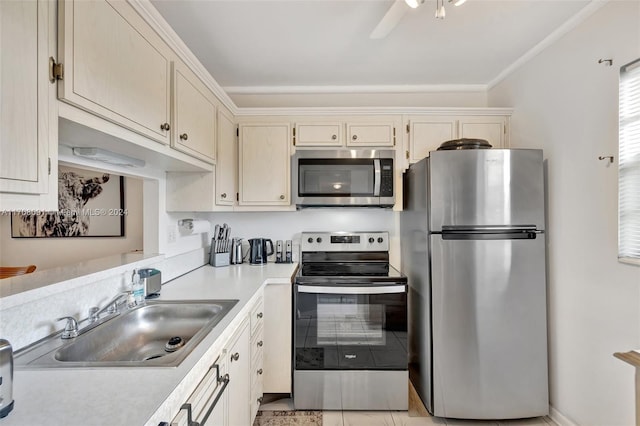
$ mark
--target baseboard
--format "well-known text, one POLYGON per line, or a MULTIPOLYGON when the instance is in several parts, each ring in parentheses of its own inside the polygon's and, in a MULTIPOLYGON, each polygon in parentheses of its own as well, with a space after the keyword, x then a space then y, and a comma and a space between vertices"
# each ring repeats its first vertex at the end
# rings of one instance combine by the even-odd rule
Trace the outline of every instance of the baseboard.
POLYGON ((562 426, 579 426, 579 425, 566 416, 556 409, 551 405, 549 407, 549 416, 557 425, 562 426))

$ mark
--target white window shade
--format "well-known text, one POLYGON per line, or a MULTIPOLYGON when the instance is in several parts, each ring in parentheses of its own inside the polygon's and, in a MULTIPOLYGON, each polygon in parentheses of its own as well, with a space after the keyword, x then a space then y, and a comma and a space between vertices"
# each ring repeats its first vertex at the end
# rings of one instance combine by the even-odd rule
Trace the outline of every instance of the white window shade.
POLYGON ((620 259, 640 263, 640 59, 621 67, 620 76, 619 99, 619 204, 618 255, 620 259))

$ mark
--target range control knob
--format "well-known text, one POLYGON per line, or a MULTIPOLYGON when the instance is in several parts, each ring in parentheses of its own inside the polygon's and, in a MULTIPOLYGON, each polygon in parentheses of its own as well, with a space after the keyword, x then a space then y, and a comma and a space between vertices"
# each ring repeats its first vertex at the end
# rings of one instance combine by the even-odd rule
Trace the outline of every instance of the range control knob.
POLYGON ((322 242, 322 238, 320 237, 319 236, 316 240, 317 243, 321 243, 322 242))
POLYGON ((313 243, 314 239, 313 241, 313 238, 309 237, 307 241, 309 242, 307 243, 313 243))
POLYGON ((380 236, 377 240, 378 243, 383 243, 383 238, 381 237, 380 236))
POLYGON ((374 238, 372 237, 371 236, 368 240, 369 243, 374 243, 374 238))

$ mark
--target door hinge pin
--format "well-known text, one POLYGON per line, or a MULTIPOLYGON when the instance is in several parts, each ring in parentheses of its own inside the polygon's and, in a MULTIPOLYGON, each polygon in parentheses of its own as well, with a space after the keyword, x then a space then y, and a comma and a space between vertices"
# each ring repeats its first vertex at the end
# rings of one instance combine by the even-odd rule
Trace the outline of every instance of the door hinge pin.
POLYGON ((54 58, 50 56, 49 61, 49 81, 54 84, 58 80, 63 80, 64 76, 64 66, 60 63, 56 63, 54 58))
POLYGON ((49 156, 48 161, 48 175, 51 175, 51 159, 49 156))

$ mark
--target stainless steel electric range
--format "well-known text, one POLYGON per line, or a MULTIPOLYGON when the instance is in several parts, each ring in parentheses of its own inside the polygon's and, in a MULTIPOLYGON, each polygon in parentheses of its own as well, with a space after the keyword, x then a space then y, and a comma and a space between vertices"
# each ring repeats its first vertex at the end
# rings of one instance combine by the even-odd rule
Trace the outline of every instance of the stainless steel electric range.
POLYGON ((301 266, 295 279, 294 292, 294 311, 293 400, 296 409, 355 410, 406 410, 408 405, 407 312, 407 278, 389 264, 389 237, 387 232, 335 232, 331 233, 302 233, 301 250, 301 266))

